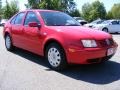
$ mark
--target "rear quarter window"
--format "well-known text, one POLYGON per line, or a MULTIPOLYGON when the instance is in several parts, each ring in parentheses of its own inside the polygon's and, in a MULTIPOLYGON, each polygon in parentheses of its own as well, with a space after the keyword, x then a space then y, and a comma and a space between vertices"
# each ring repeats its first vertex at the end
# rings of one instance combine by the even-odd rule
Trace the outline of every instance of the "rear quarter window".
POLYGON ((15 24, 16 16, 11 20, 11 22, 9 23, 14 24, 15 24))

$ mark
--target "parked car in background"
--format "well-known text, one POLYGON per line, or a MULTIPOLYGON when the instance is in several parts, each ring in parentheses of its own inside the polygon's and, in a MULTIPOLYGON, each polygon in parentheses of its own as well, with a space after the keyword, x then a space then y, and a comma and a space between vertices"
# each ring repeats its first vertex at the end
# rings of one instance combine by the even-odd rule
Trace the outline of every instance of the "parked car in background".
POLYGON ((7 21, 7 19, 2 19, 0 22, 0 26, 4 26, 4 25, 7 21))
POLYGON ((74 19, 78 21, 81 25, 87 24, 87 21, 85 20, 81 17, 74 17, 74 19))
POLYGON ((93 26, 93 28, 103 31, 110 33, 119 33, 120 31, 120 20, 107 20, 101 23, 102 24, 97 24, 93 26))
POLYGON ((29 51, 42 56, 45 56, 47 60, 50 67, 55 70, 59 70, 64 69, 67 65, 68 64, 87 64, 100 63, 109 60, 116 52, 117 46, 118 46, 114 40, 113 39, 111 35, 105 32, 96 30, 92 30, 91 28, 84 27, 80 25, 77 21, 70 16, 62 12, 50 10, 27 10, 18 13, 14 16, 6 23, 4 27, 3 34, 5 41, 5 45, 7 50, 10 51, 14 50, 14 47, 18 47, 29 51))
POLYGON ((101 24, 104 20, 105 22, 105 20, 98 19, 90 23, 83 25, 87 27, 92 27, 97 24, 101 24))

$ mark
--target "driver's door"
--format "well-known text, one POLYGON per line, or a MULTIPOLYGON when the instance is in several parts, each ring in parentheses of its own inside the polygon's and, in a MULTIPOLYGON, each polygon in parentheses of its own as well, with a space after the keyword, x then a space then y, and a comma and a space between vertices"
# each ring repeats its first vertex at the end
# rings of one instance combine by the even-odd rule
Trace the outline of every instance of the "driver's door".
POLYGON ((26 51, 27 50, 35 53, 38 54, 40 53, 40 49, 41 45, 40 45, 41 43, 40 40, 41 42, 40 38, 41 40, 40 36, 41 38, 40 33, 40 28, 36 27, 30 27, 29 24, 31 22, 38 22, 36 23, 40 24, 40 22, 38 18, 37 17, 36 13, 31 11, 27 12, 27 13, 24 23, 24 34, 23 38, 24 36, 24 41, 27 42, 25 46, 26 51))

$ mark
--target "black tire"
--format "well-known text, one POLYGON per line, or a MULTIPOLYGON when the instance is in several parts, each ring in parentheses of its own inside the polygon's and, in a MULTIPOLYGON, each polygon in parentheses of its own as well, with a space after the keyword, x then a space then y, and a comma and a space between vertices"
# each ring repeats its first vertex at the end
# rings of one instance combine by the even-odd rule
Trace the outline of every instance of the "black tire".
POLYGON ((107 56, 102 59, 101 63, 104 63, 109 60, 114 56, 112 55, 108 56, 107 56))
POLYGON ((108 28, 104 28, 101 30, 108 33, 108 31, 109 33, 108 28))
POLYGON ((8 33, 5 37, 5 45, 7 50, 9 51, 13 51, 15 47, 13 46, 12 41, 12 40, 9 34, 8 33), (11 40, 10 41, 9 46, 7 44, 8 40, 7 39, 11 40))
MULTIPOLYGON (((67 62, 65 53, 63 49, 59 44, 55 43, 52 43, 48 45, 45 50, 45 56, 47 60, 49 67, 54 70, 59 71, 60 71, 66 68, 67 66, 67 62), (48 52, 50 55, 50 50, 54 48, 56 51, 55 50, 56 54, 58 52, 60 53, 56 56, 58 56, 62 59, 59 60, 59 64, 56 66, 54 66, 54 62, 53 65, 51 64, 49 59, 48 52), (58 51, 57 52, 57 50, 58 50, 58 51)), ((52 62, 54 61, 52 60, 51 58, 52 62)), ((54 57, 54 56, 53 55, 53 57, 54 57)))

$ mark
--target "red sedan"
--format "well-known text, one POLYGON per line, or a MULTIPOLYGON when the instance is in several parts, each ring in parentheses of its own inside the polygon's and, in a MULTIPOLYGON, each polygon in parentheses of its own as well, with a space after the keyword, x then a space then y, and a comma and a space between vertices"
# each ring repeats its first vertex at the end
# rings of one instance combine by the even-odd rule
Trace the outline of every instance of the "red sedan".
POLYGON ((10 51, 14 50, 14 47, 16 47, 24 49, 39 55, 44 56, 45 56, 48 61, 50 67, 55 70, 60 70, 66 67, 68 63, 75 64, 87 64, 98 63, 109 60, 115 53, 118 45, 116 43, 112 38, 113 37, 109 34, 101 31, 96 30, 92 30, 92 29, 80 26, 78 22, 68 15, 62 12, 50 10, 28 10, 17 13, 16 15, 15 15, 5 24, 3 34, 4 32, 5 43, 7 50, 10 51))

